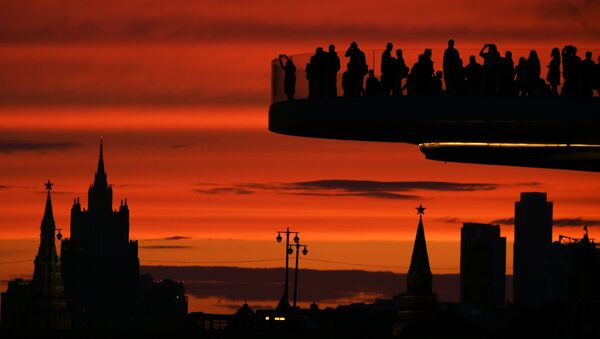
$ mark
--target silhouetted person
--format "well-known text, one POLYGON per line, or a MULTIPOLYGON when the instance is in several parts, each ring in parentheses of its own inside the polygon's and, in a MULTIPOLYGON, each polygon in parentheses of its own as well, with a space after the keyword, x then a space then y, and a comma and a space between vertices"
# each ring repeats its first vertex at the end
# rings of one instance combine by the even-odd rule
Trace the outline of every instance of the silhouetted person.
POLYGON ((481 95, 481 91, 483 82, 483 66, 477 63, 476 58, 473 54, 469 58, 469 63, 464 70, 466 82, 466 93, 469 95, 481 95))
POLYGON ((546 79, 551 87, 551 92, 553 96, 558 96, 558 86, 560 85, 561 69, 560 71, 561 60, 561 56, 559 48, 553 48, 551 54, 551 62, 547 65, 548 71, 546 79))
POLYGON ((296 81, 296 67, 292 59, 286 55, 282 54, 279 58, 280 65, 284 71, 284 91, 286 95, 288 100, 294 100, 296 81), (283 60, 286 60, 285 65, 283 60))
POLYGON ((308 97, 311 98, 319 97, 323 97, 325 93, 325 70, 326 56, 322 47, 317 47, 315 54, 311 57, 309 62, 306 67, 306 73, 308 81, 309 92, 308 97))
POLYGON ((515 70, 514 63, 511 51, 506 51, 504 58, 501 59, 502 75, 500 90, 500 94, 505 95, 511 96, 516 94, 515 83, 515 70))
POLYGON ((423 54, 420 55, 417 62, 411 71, 411 75, 413 75, 415 95, 430 95, 432 92, 432 83, 434 72, 433 62, 431 58, 432 53, 430 49, 426 49, 423 54))
POLYGON ((375 76, 374 71, 372 68, 368 73, 368 77, 366 81, 365 95, 368 96, 376 96, 380 94, 381 94, 381 85, 379 81, 375 76))
POLYGON ((409 70, 403 57, 403 53, 402 49, 396 49, 396 57, 394 60, 394 85, 392 91, 392 95, 399 96, 403 96, 402 85, 403 79, 408 78, 409 70))
POLYGON ((456 84, 455 82, 456 87, 456 91, 455 95, 463 95, 467 94, 467 90, 466 75, 465 71, 466 69, 463 64, 463 62, 461 58, 458 59, 459 62, 457 70, 456 79, 456 84))
POLYGON ((331 44, 329 47, 328 53, 326 54, 325 77, 325 95, 331 97, 337 97, 337 73, 341 68, 340 59, 335 49, 335 45, 331 44))
POLYGON ((523 96, 527 95, 528 88, 527 84, 528 70, 527 61, 525 57, 520 57, 518 64, 515 70, 516 76, 516 80, 515 85, 516 83, 517 96, 523 96))
POLYGON ((355 78, 349 70, 346 70, 342 75, 342 88, 344 93, 344 97, 358 97, 361 95, 362 91, 362 85, 361 87, 357 87, 356 83, 355 78))
POLYGON ((531 50, 526 63, 527 67, 526 68, 526 77, 527 95, 533 95, 539 92, 540 88, 539 89, 540 84, 541 84, 539 80, 541 75, 541 64, 537 53, 535 50, 531 50))
POLYGON ((395 74, 394 64, 396 63, 396 59, 392 57, 393 44, 390 42, 388 42, 385 49, 382 54, 381 59, 381 83, 382 93, 389 96, 394 86, 395 74))
POLYGON ((596 69, 596 65, 592 58, 592 52, 588 51, 585 54, 585 59, 581 63, 580 69, 581 77, 580 75, 581 83, 581 95, 587 97, 593 96, 593 90, 595 86, 594 81, 594 74, 596 69))
POLYGON ((444 78, 446 86, 446 92, 450 95, 456 95, 458 91, 458 85, 460 73, 460 68, 462 67, 459 52, 455 47, 455 43, 452 39, 448 41, 448 48, 444 51, 443 64, 443 70, 444 78))
POLYGON ((479 54, 484 60, 483 69, 483 95, 496 95, 498 92, 499 85, 501 78, 501 58, 496 45, 492 44, 485 44, 482 48, 479 54))
POLYGON ((562 53, 563 76, 564 82, 561 93, 561 95, 568 96, 576 96, 580 94, 580 67, 581 59, 577 55, 577 50, 575 46, 568 45, 563 48, 562 53))
POLYGON ((359 94, 363 92, 363 86, 364 76, 368 73, 368 68, 365 55, 359 48, 357 42, 352 42, 345 54, 345 56, 349 58, 348 66, 349 76, 354 88, 352 90, 353 94, 356 90, 359 94))
POLYGON ((432 95, 436 96, 440 96, 444 94, 443 85, 442 83, 443 73, 442 71, 437 71, 434 76, 432 80, 432 95))

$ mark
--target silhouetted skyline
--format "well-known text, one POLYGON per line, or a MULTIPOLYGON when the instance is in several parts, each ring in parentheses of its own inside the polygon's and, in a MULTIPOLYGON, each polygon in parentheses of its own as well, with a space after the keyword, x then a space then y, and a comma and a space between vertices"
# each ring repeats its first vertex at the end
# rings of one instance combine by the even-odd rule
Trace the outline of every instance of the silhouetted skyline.
MULTIPOLYGON (((137 0, 118 5, 101 2, 58 4, 34 1, 3 6, 0 69, 4 79, 0 94, 0 241, 1 246, 0 289, 12 278, 31 276, 39 239, 39 224, 46 191, 38 184, 50 178, 57 183, 52 194, 55 221, 68 237, 72 198, 89 186, 97 158, 97 139, 105 135, 110 155, 106 163, 116 194, 127 197, 132 206, 130 238, 138 241, 142 264, 183 265, 203 264, 269 267, 282 265, 276 261, 242 263, 249 250, 256 255, 249 259, 279 259, 279 248, 270 249, 272 229, 287 223, 310 235, 311 243, 325 251, 309 256, 300 266, 315 269, 359 268, 400 272, 409 269, 391 259, 408 256, 414 239, 414 208, 420 201, 430 209, 425 223, 432 274, 458 272, 460 224, 470 221, 488 223, 499 220, 510 247, 513 237, 512 205, 522 191, 547 191, 556 205, 555 241, 558 233, 578 238, 587 222, 592 238, 599 224, 597 174, 427 162, 412 146, 377 143, 343 142, 284 137, 266 132, 265 108, 270 99, 269 62, 281 52, 291 56, 334 44, 341 59, 351 41, 357 41, 374 73, 380 73, 382 51, 388 41, 393 42, 391 57, 402 48, 406 65, 411 67, 425 48, 433 47, 434 69, 443 71, 443 54, 448 38, 453 38, 465 65, 470 54, 476 55, 483 43, 496 43, 502 52, 512 50, 515 64, 533 48, 538 51, 543 79, 553 46, 576 45, 583 59, 588 48, 598 60, 598 5, 593 2, 510 1, 477 3, 461 0, 450 3, 387 2, 358 7, 341 1, 288 3, 283 7, 275 2, 223 4, 215 2, 173 2, 168 5, 137 0), (410 249, 392 249, 390 243, 410 249), (332 262, 310 261, 311 257, 332 262), (371 266, 350 266, 341 262, 371 266)), ((216 298, 197 302, 191 310, 217 304, 216 298)), ((296 77, 304 79, 306 63, 298 59, 296 77)), ((507 250, 507 271, 512 271, 512 249, 507 250)), ((85 193, 80 203, 88 204, 85 193)))

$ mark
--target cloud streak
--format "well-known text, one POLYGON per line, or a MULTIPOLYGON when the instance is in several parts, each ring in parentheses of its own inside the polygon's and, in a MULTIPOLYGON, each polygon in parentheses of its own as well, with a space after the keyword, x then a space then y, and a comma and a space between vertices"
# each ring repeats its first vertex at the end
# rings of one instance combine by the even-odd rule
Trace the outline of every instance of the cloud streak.
POLYGON ((20 140, 0 140, 0 153, 8 154, 8 153, 31 152, 58 151, 63 151, 78 147, 81 145, 79 143, 67 141, 49 142, 26 141, 20 140))
POLYGON ((193 190, 197 193, 204 194, 252 194, 260 192, 273 192, 279 194, 331 197, 363 197, 379 199, 415 200, 421 197, 416 192, 423 191, 456 192, 491 191, 506 186, 524 186, 537 185, 537 183, 526 183, 511 185, 505 185, 494 183, 469 183, 434 181, 385 181, 363 180, 330 179, 326 180, 305 181, 284 183, 244 183, 231 186, 216 186, 212 184, 203 183, 198 185, 203 187, 193 190))
POLYGON ((316 0, 287 4, 288 12, 280 10, 279 1, 231 1, 226 4, 215 0, 194 1, 188 0, 166 3, 141 0, 127 2, 93 1, 50 4, 43 1, 21 1, 4 4, 0 16, 0 43, 22 43, 27 42, 60 43, 153 42, 158 41, 187 42, 210 41, 307 41, 322 40, 323 35, 341 39, 379 39, 391 37, 405 41, 416 41, 426 39, 447 39, 449 35, 481 40, 490 37, 524 40, 529 39, 547 40, 579 36, 595 39, 600 32, 596 19, 600 11, 597 1, 576 0, 546 1, 541 0, 490 2, 480 4, 467 0, 438 1, 435 6, 405 1, 383 2, 368 7, 360 2, 333 0, 326 3, 316 0), (500 18, 511 17, 510 24, 500 18), (331 12, 338 13, 332 19, 331 12), (360 11, 354 10, 360 5, 360 11))
POLYGON ((171 236, 163 238, 162 240, 172 241, 181 240, 188 240, 192 238, 188 236, 174 235, 176 236, 171 236))
MULTIPOLYGON (((600 226, 600 219, 589 219, 581 217, 575 217, 571 218, 558 218, 553 220, 553 227, 572 227, 595 226, 600 226)), ((506 218, 501 218, 495 219, 489 222, 491 224, 498 224, 508 226, 514 226, 515 222, 513 217, 506 218)), ((445 218, 439 218, 435 220, 444 222, 450 224, 460 224, 468 222, 474 222, 455 217, 449 217, 445 218)))

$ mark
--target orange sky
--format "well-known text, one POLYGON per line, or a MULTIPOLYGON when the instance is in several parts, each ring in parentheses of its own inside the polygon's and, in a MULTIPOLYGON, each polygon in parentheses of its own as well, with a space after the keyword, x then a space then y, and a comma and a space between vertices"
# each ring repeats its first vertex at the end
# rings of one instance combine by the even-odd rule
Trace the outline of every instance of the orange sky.
MULTIPOLYGON (((490 41, 517 51, 574 43, 596 52, 600 45, 600 4, 594 1, 393 1, 373 3, 365 1, 187 1, 164 2, 146 1, 73 1, 69 4, 46 1, 2 2, 0 11, 0 240, 37 237, 43 206, 42 183, 49 178, 55 182, 54 211, 58 225, 68 236, 69 210, 73 198, 79 196, 84 202, 95 170, 99 137, 105 137, 105 157, 109 180, 115 187, 115 201, 127 197, 131 210, 131 238, 156 239, 178 235, 200 239, 272 240, 275 230, 289 224, 301 231, 307 242, 339 241, 351 243, 355 251, 326 253, 319 258, 376 264, 381 260, 363 253, 377 253, 378 243, 363 240, 398 241, 413 240, 417 220, 414 208, 421 202, 427 207, 425 225, 435 274, 435 267, 457 267, 458 251, 434 243, 458 242, 462 221, 488 222, 512 217, 514 202, 522 191, 546 191, 555 205, 555 219, 584 219, 593 226, 600 225, 600 175, 592 173, 427 162, 414 145, 305 139, 276 135, 266 131, 270 80, 270 60, 280 53, 305 53, 334 41, 340 51, 352 40, 358 40, 363 48, 381 48, 388 40, 412 52, 427 47, 442 48, 451 36, 465 52, 490 41), (455 189, 411 189, 395 193, 413 196, 400 199, 379 198, 370 193, 341 195, 339 190, 298 189, 298 183, 328 179, 389 182, 438 181, 456 184, 455 189), (486 190, 461 190, 458 186, 488 183, 486 190)), ((244 251, 228 242, 216 247, 199 246, 185 252, 174 248, 141 252, 142 259, 153 257, 199 259, 225 257, 232 260, 262 257, 258 251, 244 251)), ((2 276, 22 270, 4 262, 33 258, 35 243, 22 242, 20 251, 0 251, 2 276)), ((578 227, 562 227, 554 233, 580 235, 578 227)), ((386 265, 402 267, 408 260, 398 251, 397 266, 386 259, 386 265)), ((502 233, 512 239, 511 225, 503 225, 502 233)))

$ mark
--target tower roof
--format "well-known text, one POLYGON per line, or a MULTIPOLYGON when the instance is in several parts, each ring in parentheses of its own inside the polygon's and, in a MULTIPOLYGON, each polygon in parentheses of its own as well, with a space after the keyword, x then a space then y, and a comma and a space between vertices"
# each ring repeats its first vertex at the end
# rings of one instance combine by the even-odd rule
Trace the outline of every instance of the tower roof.
POLYGON ((52 184, 49 179, 46 184, 47 196, 44 213, 42 221, 42 225, 46 225, 50 223, 54 224, 53 212, 50 192, 53 184, 52 184))
POLYGON ((95 174, 94 186, 103 185, 103 186, 107 186, 108 184, 107 182, 107 178, 104 165, 103 154, 103 139, 101 139, 100 142, 99 158, 98 163, 97 170, 95 174))
POLYGON ((430 294, 432 291, 432 276, 429 263, 424 228, 422 218, 425 209, 420 205, 417 209, 419 216, 419 221, 416 234, 408 275, 407 291, 410 293, 423 294, 430 294))

